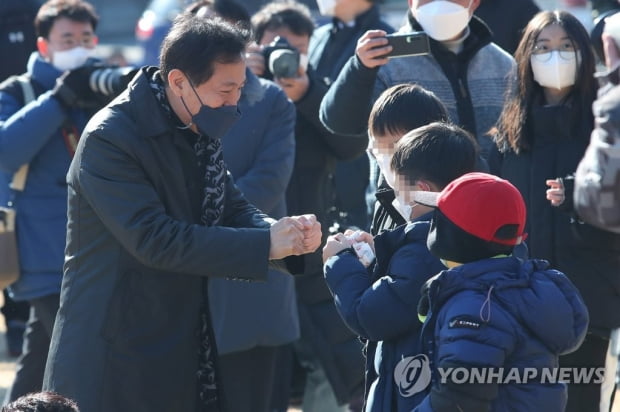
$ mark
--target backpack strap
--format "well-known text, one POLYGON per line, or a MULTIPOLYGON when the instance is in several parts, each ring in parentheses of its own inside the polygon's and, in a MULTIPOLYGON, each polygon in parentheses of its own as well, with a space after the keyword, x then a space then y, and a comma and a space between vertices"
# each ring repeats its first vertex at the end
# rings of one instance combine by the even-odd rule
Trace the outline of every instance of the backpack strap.
MULTIPOLYGON (((35 93, 31 83, 29 77, 25 75, 21 75, 16 77, 16 81, 20 86, 22 91, 23 101, 24 106, 36 99, 35 93)), ((10 186, 11 189, 17 191, 23 191, 26 183, 28 172, 28 164, 23 164, 17 171, 13 176, 10 186)))
POLYGON ((35 92, 29 77, 25 75, 17 76, 16 80, 20 86, 22 90, 23 100, 23 104, 26 105, 36 99, 35 92))

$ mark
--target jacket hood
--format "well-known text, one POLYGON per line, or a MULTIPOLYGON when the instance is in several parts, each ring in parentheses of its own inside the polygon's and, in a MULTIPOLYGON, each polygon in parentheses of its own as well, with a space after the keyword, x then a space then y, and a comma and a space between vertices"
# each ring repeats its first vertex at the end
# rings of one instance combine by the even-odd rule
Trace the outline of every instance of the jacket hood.
MULTIPOLYGON (((541 260, 531 260, 523 261, 514 257, 483 259, 442 272, 436 281, 437 285, 430 286, 437 292, 437 303, 440 305, 451 296, 463 290, 478 290, 488 296, 488 302, 498 304, 532 335, 548 347, 553 353, 562 354, 574 351, 584 339, 589 321, 587 310, 578 291, 565 275, 556 270, 549 269, 548 262, 541 260)), ((490 309, 481 308, 481 314, 494 315, 490 309)))

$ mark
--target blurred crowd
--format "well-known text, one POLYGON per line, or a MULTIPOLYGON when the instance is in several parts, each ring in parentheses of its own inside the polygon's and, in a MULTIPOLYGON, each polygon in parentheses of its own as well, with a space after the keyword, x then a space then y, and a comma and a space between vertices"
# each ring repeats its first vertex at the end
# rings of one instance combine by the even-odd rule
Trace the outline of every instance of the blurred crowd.
POLYGON ((5 398, 3 411, 189 411, 276 412, 296 406, 307 412, 492 410, 611 411, 620 349, 620 128, 620 2, 613 0, 562 0, 551 6, 531 0, 400 0, 399 18, 388 17, 383 2, 372 0, 253 1, 217 0, 151 2, 135 26, 141 61, 130 58, 120 45, 101 53, 98 10, 85 0, 23 0, 0 4, 0 228, 17 240, 19 277, 3 290, 8 352, 18 362, 15 379, 5 398), (440 368, 601 368, 607 377, 603 382, 514 385, 459 386, 438 380, 440 368))

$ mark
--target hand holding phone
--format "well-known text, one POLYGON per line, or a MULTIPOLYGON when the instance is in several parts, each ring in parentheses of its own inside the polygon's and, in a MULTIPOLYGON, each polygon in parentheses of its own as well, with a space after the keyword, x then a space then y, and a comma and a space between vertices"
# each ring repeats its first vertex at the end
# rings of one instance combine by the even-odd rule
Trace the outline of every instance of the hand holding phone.
POLYGON ((389 46, 386 37, 387 33, 383 30, 369 30, 358 39, 355 53, 362 65, 368 68, 375 68, 386 64, 389 60, 384 56, 391 51, 391 46, 389 46))

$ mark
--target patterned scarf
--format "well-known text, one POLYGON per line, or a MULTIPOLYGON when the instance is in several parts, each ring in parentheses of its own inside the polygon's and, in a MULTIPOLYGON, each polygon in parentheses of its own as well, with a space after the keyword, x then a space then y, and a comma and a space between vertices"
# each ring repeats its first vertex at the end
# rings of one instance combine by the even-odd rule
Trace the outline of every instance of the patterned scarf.
MULTIPOLYGON (((220 223, 223 215, 226 170, 223 158, 223 154, 220 140, 201 135, 196 140, 194 147, 197 159, 197 163, 200 170, 205 170, 204 179, 204 197, 202 203, 201 223, 206 226, 214 226, 220 223)), ((215 341, 210 324, 211 319, 209 309, 208 300, 207 279, 203 277, 203 296, 201 308, 201 316, 199 356, 197 379, 200 403, 199 408, 200 412, 220 412, 216 373, 217 351, 214 343, 215 341)), ((164 84, 160 77, 160 73, 156 72, 149 80, 149 84, 161 106, 169 117, 175 121, 177 120, 167 99, 164 84)))

